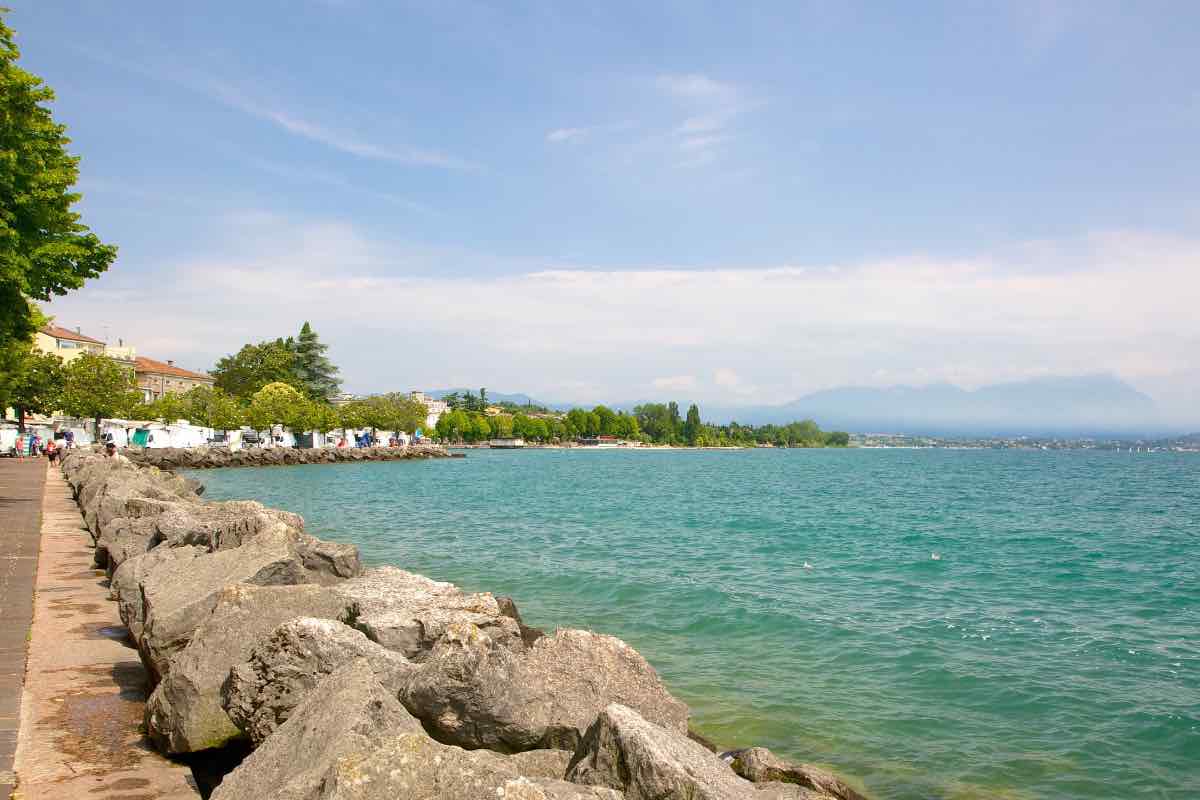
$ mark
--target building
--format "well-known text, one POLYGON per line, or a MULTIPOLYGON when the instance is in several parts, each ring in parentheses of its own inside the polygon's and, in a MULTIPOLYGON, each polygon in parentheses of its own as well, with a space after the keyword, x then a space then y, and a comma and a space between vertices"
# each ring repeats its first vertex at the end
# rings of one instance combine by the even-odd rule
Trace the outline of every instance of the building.
POLYGON ((118 345, 114 346, 82 334, 78 327, 74 330, 50 324, 38 330, 35 336, 35 345, 40 352, 56 354, 66 364, 85 353, 104 355, 129 366, 133 365, 136 353, 132 346, 125 346, 122 340, 118 340, 118 345))
POLYGON ((136 357, 134 365, 138 388, 142 391, 144 402, 152 402, 167 394, 181 394, 199 386, 212 387, 215 382, 213 377, 207 374, 190 371, 176 366, 173 360, 163 362, 144 357, 136 357))
POLYGON ((425 405, 427 409, 426 430, 434 430, 441 415, 449 410, 449 405, 445 400, 432 398, 420 391, 412 391, 409 398, 425 405))

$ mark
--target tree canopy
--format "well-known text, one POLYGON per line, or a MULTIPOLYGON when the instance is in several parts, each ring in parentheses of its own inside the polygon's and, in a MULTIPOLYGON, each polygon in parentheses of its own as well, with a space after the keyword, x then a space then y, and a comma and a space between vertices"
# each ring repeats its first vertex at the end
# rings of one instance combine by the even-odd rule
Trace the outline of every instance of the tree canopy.
POLYGON ((329 346, 322 343, 308 321, 304 321, 295 344, 295 370, 303 391, 312 399, 327 399, 336 394, 340 386, 337 369, 325 354, 329 346))
POLYGON ((253 395, 248 411, 248 418, 251 425, 260 430, 266 430, 277 424, 298 430, 302 430, 308 417, 308 399, 288 383, 274 382, 265 386, 253 395))
POLYGON ((245 344, 238 352, 221 358, 212 371, 216 387, 233 396, 248 402, 251 396, 270 383, 287 383, 311 399, 327 402, 336 392, 340 385, 338 370, 324 354, 329 347, 321 342, 308 321, 303 323, 298 338, 290 337, 245 344))
POLYGON ((65 379, 65 369, 61 359, 53 354, 39 352, 26 345, 18 358, 7 364, 5 373, 0 380, 6 385, 0 392, 0 408, 10 405, 16 409, 20 429, 24 431, 24 418, 27 413, 49 414, 56 410, 61 398, 65 379))
POLYGON ((71 416, 94 419, 98 436, 99 423, 102 417, 121 417, 131 412, 140 403, 141 395, 137 390, 134 374, 132 370, 102 355, 85 353, 70 362, 65 368, 61 404, 63 411, 71 416))
POLYGON ((296 367, 296 360, 290 342, 281 338, 276 340, 244 345, 236 354, 220 358, 212 372, 216 387, 230 395, 246 400, 270 383, 299 383, 296 367))
POLYGON ((87 279, 103 274, 116 258, 117 247, 105 244, 80 221, 80 215, 71 209, 81 196, 71 191, 78 178, 79 158, 68 153, 65 126, 56 123, 46 104, 54 99, 54 93, 41 79, 17 66, 19 55, 12 32, 0 17, 0 344, 28 339, 36 328, 37 314, 31 300, 47 300, 81 287, 87 279))

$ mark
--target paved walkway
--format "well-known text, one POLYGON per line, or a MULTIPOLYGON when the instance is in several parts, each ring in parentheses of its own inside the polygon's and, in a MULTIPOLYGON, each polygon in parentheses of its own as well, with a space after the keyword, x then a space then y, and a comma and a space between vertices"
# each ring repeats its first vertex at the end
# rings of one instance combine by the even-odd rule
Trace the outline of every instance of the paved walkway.
POLYGON ((190 770, 153 752, 141 730, 146 694, 146 673, 117 616, 116 604, 109 600, 104 572, 94 569, 92 544, 68 485, 57 468, 47 473, 43 460, 40 469, 45 481, 40 550, 25 685, 22 693, 20 731, 14 767, 19 785, 13 797, 27 800, 195 800, 199 797, 190 770))
POLYGON ((43 459, 19 460, 0 457, 0 618, 3 622, 0 626, 0 798, 7 799, 13 787, 13 762, 18 735, 23 678, 25 673, 26 646, 32 612, 32 601, 40 536, 43 488, 47 467, 43 459))

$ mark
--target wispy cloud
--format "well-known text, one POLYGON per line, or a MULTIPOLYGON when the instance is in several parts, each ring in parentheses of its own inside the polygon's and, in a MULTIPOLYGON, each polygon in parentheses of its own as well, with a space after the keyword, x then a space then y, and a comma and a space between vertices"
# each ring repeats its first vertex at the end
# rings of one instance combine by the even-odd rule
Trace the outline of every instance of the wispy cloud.
POLYGON ((546 141, 552 143, 561 143, 580 140, 588 134, 588 129, 584 128, 576 128, 560 128, 549 131, 546 136, 546 141))
POLYGON ((659 75, 654 80, 654 85, 659 92, 679 107, 686 116, 672 130, 668 138, 677 153, 676 166, 690 168, 708 165, 716 161, 719 154, 732 143, 735 137, 731 129, 735 118, 755 107, 744 89, 732 83, 718 80, 702 74, 694 73, 681 75, 667 74, 659 75))
POLYGON ((358 157, 394 162, 412 166, 434 167, 458 170, 479 169, 477 164, 442 152, 394 145, 380 145, 305 119, 290 111, 276 108, 250 97, 241 90, 228 84, 213 82, 209 84, 213 97, 230 107, 267 121, 292 134, 358 157))
POLYGON ((357 195, 371 198, 406 208, 412 211, 425 214, 432 214, 432 209, 425 205, 389 192, 378 191, 355 184, 338 174, 312 168, 306 165, 298 166, 278 163, 270 160, 254 157, 244 157, 245 162, 258 169, 293 182, 312 184, 347 190, 357 195))
POLYGON ((258 96, 238 86, 195 71, 146 64, 117 57, 107 51, 85 46, 74 46, 74 50, 95 61, 156 81, 182 87, 205 96, 235 110, 268 122, 289 134, 312 141, 353 156, 414 166, 459 170, 478 170, 481 166, 470 160, 436 150, 416 148, 396 143, 380 144, 309 118, 304 114, 258 96))

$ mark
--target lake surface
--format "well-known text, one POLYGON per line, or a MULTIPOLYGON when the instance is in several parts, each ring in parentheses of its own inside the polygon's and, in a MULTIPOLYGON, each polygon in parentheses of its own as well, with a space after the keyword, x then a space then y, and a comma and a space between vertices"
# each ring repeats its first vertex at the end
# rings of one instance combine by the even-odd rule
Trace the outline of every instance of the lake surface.
POLYGON ((302 514, 315 535, 358 543, 367 562, 390 563, 472 589, 512 595, 530 625, 589 628, 623 637, 644 654, 691 709, 695 726, 723 746, 766 745, 781 754, 830 765, 881 798, 1200 798, 1200 457, 1188 454, 911 450, 577 452, 547 451, 471 451, 467 459, 198 471, 211 499, 251 498, 302 514))

